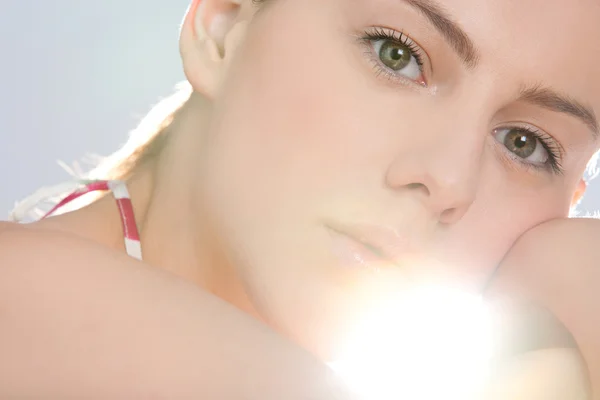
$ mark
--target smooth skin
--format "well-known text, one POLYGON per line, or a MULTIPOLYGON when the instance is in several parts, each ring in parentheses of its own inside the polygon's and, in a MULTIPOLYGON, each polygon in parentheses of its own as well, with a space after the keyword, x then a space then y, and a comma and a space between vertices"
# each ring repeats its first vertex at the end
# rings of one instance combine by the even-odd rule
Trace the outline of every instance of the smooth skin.
POLYGON ((600 108, 600 41, 600 4, 593 0, 544 2, 539 0, 447 0, 442 7, 412 0, 270 0, 258 7, 247 0, 193 0, 182 26, 180 43, 183 67, 194 93, 173 124, 167 145, 158 158, 136 170, 129 183, 144 250, 144 264, 124 257, 118 212, 108 196, 81 210, 27 226, 4 225, 0 235, 0 355, 0 396, 114 397, 295 398, 348 398, 322 362, 335 358, 339 338, 354 322, 355 312, 383 287, 393 291, 409 280, 427 284, 432 278, 478 293, 496 284, 497 293, 513 294, 512 282, 519 282, 523 296, 549 308, 573 335, 595 385, 599 385, 598 344, 593 341, 599 325, 592 304, 599 279, 593 276, 594 241, 600 228, 595 220, 563 221, 584 186, 581 179, 589 159, 598 149, 592 111, 600 108), (329 225, 369 224, 408 240, 412 253, 432 262, 374 271, 344 267, 331 251, 329 225), (394 54, 408 54, 408 63, 400 69, 389 68, 394 54), (544 289, 553 282, 569 283, 561 293, 544 289), (522 236, 528 251, 509 252, 522 236), (434 7, 451 21, 434 18, 434 7), (385 33, 393 39, 364 37, 385 33), (557 260, 574 260, 568 269, 557 260), (545 258, 549 248, 561 256, 545 258))

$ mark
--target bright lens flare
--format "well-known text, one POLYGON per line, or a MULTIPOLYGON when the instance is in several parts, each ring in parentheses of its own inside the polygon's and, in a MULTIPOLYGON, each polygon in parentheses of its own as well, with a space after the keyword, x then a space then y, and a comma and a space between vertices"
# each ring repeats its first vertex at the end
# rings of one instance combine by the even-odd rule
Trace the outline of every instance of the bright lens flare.
POLYGON ((377 308, 364 319, 356 330, 349 335, 344 357, 328 365, 344 378, 350 387, 366 400, 466 400, 476 398, 488 378, 488 366, 493 352, 491 316, 484 302, 480 297, 448 288, 430 287, 412 291, 377 308))

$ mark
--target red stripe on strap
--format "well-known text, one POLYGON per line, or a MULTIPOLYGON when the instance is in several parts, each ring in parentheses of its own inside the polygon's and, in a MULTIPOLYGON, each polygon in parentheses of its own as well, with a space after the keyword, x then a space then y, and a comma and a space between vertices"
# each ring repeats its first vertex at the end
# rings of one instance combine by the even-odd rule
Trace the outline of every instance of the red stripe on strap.
POLYGON ((44 219, 50 216, 56 212, 60 208, 82 196, 89 193, 96 191, 105 191, 109 190, 108 182, 104 181, 91 182, 93 183, 88 184, 82 188, 77 190, 66 197, 62 200, 40 219, 44 219))
POLYGON ((140 241, 140 238, 135 219, 134 214, 132 203, 129 198, 125 198, 121 199, 116 200, 119 210, 121 218, 123 231, 126 238, 136 241, 140 241))
POLYGON ((132 203, 129 197, 128 191, 124 182, 120 181, 95 181, 86 184, 63 199, 46 214, 42 219, 46 218, 53 214, 60 208, 82 196, 91 192, 98 191, 111 191, 115 198, 119 211, 127 254, 135 258, 142 259, 140 237, 136 222, 132 203))

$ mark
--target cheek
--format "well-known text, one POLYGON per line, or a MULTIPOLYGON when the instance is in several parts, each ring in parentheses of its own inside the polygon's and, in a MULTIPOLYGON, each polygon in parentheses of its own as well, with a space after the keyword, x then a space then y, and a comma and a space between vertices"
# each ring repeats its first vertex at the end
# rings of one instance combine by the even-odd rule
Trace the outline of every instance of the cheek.
POLYGON ((252 27, 247 40, 234 60, 220 102, 223 106, 221 131, 229 133, 227 147, 236 151, 236 159, 255 165, 262 176, 293 182, 298 188, 315 190, 340 180, 342 175, 360 173, 363 168, 372 169, 373 180, 380 180, 385 166, 393 157, 398 146, 412 146, 415 141, 414 132, 424 130, 415 122, 428 120, 424 114, 431 107, 424 107, 414 94, 406 95, 407 90, 389 85, 378 78, 363 54, 365 50, 352 35, 348 27, 340 28, 337 19, 328 15, 327 6, 319 5, 319 13, 310 12, 298 2, 279 6, 272 16, 268 13, 252 27), (310 20, 310 30, 306 26, 310 20))
POLYGON ((441 229, 436 232, 434 252, 437 258, 444 260, 451 266, 448 270, 450 274, 458 274, 459 281, 469 277, 468 282, 478 289, 487 284, 508 252, 524 233, 545 221, 563 216, 565 208, 561 197, 566 198, 563 194, 528 189, 513 180, 507 179, 505 166, 499 163, 495 156, 490 154, 482 163, 478 189, 475 200, 463 218, 456 224, 446 229, 441 229))
POLYGON ((351 160, 356 159, 358 149, 364 150, 368 133, 365 118, 361 118, 361 104, 364 100, 364 88, 356 84, 355 73, 348 65, 347 58, 338 43, 334 44, 335 34, 319 26, 320 20, 311 21, 312 29, 292 25, 302 22, 303 18, 288 18, 279 15, 277 20, 265 18, 255 29, 234 61, 221 96, 218 100, 215 115, 213 152, 218 151, 217 163, 227 162, 227 178, 236 188, 237 194, 252 193, 248 200, 260 209, 267 197, 271 206, 293 208, 295 204, 306 206, 309 198, 321 195, 340 180, 340 173, 347 173, 351 160), (286 32, 264 37, 261 32, 286 32))
POLYGON ((339 180, 339 174, 345 163, 340 161, 346 149, 341 139, 347 126, 357 119, 357 96, 349 78, 343 52, 332 43, 334 35, 319 18, 308 19, 297 14, 288 16, 287 6, 280 5, 274 18, 267 14, 252 27, 247 40, 236 55, 215 106, 209 137, 205 150, 205 196, 211 199, 211 206, 219 215, 219 223, 226 226, 226 236, 247 261, 257 265, 254 271, 267 281, 280 280, 277 286, 285 288, 286 273, 298 274, 303 264, 315 264, 305 249, 314 248, 314 232, 309 225, 315 225, 319 206, 339 180), (276 264, 286 264, 285 270, 276 264), (312 29, 306 29, 307 20, 312 29))

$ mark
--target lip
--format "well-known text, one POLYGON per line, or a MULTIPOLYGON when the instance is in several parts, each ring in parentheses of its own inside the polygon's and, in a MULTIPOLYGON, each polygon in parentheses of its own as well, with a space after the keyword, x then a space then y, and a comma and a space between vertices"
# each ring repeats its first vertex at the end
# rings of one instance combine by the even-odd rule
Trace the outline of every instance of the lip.
POLYGON ((327 228, 336 234, 355 242, 356 246, 354 248, 357 252, 361 250, 360 254, 354 258, 361 258, 361 261, 365 258, 373 262, 386 262, 395 266, 401 266, 408 256, 415 253, 414 249, 407 237, 402 235, 396 230, 387 226, 371 224, 355 224, 327 223, 327 228))

